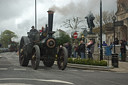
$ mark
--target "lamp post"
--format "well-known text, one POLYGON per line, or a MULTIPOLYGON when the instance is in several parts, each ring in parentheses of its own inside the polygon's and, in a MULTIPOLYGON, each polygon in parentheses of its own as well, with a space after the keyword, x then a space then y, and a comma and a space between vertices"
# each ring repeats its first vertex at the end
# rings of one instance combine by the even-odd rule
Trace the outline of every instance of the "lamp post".
POLYGON ((35 29, 37 29, 37 11, 36 8, 37 10, 36 6, 36 2, 37 4, 36 0, 35 1, 35 29))
POLYGON ((114 32, 114 55, 115 53, 115 25, 116 17, 114 15, 112 18, 113 22, 113 26, 114 32))
POLYGON ((103 55, 102 42, 102 0, 100 0, 100 60, 103 60, 103 55))
POLYGON ((118 54, 116 54, 115 49, 115 26, 116 16, 113 16, 112 18, 113 22, 113 26, 114 36, 114 54, 112 54, 112 66, 117 67, 118 67, 118 54))

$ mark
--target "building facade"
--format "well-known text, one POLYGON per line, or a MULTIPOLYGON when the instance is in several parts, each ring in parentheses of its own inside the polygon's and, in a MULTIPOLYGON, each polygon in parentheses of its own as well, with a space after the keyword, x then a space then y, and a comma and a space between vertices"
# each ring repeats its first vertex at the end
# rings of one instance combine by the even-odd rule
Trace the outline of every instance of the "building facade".
POLYGON ((117 6, 117 10, 116 14, 118 22, 119 21, 123 21, 124 22, 124 26, 118 27, 117 30, 117 36, 119 39, 120 40, 127 40, 128 42, 128 0, 118 0, 117 4, 118 2, 117 6))
MULTIPOLYGON (((128 0, 117 0, 117 10, 116 14, 115 14, 117 18, 116 17, 116 21, 123 21, 124 23, 124 25, 122 26, 115 27, 115 38, 118 38, 118 40, 124 40, 128 41, 128 0)), ((105 30, 106 36, 106 42, 109 44, 114 41, 114 33, 113 28, 106 28, 106 32, 105 30)))

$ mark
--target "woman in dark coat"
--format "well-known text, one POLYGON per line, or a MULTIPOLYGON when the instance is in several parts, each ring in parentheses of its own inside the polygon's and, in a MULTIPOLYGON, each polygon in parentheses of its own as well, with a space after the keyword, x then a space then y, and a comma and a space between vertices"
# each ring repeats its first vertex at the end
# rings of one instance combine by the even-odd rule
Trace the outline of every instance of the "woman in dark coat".
POLYGON ((83 41, 81 39, 79 49, 80 55, 82 59, 85 58, 85 45, 83 41))
POLYGON ((126 45, 124 41, 122 40, 120 41, 121 47, 120 46, 121 56, 121 61, 126 61, 126 45))
POLYGON ((70 43, 66 43, 66 45, 65 46, 68 51, 68 57, 70 58, 72 54, 72 45, 70 43))

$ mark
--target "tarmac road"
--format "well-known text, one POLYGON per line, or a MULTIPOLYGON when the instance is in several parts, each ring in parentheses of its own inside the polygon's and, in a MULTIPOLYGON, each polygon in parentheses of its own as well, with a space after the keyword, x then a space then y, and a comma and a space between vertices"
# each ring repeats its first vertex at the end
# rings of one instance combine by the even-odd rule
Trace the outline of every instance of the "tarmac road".
POLYGON ((56 65, 55 65, 51 68, 44 67, 43 63, 41 62, 40 61, 40 66, 38 70, 33 70, 30 63, 28 67, 21 67, 19 64, 18 57, 15 52, 8 52, 6 53, 1 53, 0 56, 0 85, 128 85, 128 73, 122 72, 112 72, 108 71, 90 70, 86 70, 71 68, 65 68, 67 69, 63 71, 59 70, 58 69, 56 65))

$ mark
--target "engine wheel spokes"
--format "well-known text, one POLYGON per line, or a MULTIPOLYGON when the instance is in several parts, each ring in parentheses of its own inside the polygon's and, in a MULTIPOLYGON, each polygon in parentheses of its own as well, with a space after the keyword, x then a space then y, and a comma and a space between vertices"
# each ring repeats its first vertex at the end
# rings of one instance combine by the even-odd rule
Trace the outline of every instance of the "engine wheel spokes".
POLYGON ((52 67, 54 63, 55 58, 53 56, 55 55, 48 55, 48 57, 47 55, 43 61, 43 64, 47 67, 52 67))
POLYGON ((32 52, 33 54, 32 53, 31 63, 34 70, 35 70, 39 67, 40 59, 40 50, 38 45, 34 45, 32 52))
POLYGON ((66 68, 68 59, 68 53, 66 48, 65 47, 61 47, 63 48, 60 48, 58 53, 57 62, 58 67, 60 70, 64 70, 66 68))

